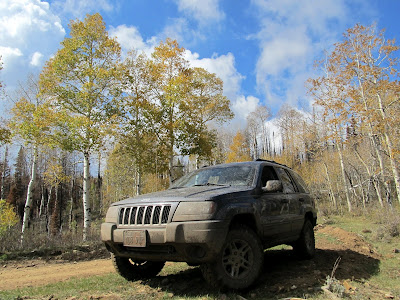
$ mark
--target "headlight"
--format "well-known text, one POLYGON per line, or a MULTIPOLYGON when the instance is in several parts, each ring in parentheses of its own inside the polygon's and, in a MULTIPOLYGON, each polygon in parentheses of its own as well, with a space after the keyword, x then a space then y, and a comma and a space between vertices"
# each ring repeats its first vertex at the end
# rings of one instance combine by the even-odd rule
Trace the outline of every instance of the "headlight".
POLYGON ((189 221, 206 220, 211 218, 215 212, 217 207, 215 202, 209 201, 203 201, 201 202, 180 202, 176 210, 172 221, 189 221))
POLYGON ((118 221, 118 215, 119 207, 117 206, 111 206, 108 210, 105 218, 105 222, 110 223, 117 223, 118 221))

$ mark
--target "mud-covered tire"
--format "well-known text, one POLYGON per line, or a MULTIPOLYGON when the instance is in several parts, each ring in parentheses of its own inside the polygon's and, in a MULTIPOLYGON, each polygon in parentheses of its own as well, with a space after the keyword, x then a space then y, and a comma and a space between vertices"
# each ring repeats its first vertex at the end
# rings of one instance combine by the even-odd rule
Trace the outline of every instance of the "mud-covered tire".
POLYGON ((296 242, 292 245, 295 252, 298 256, 299 258, 304 259, 310 259, 314 257, 316 252, 315 247, 315 240, 313 226, 310 220, 306 220, 303 226, 300 237, 296 242))
POLYGON ((121 276, 130 281, 141 279, 146 279, 154 277, 161 271, 165 264, 165 262, 151 261, 133 261, 132 259, 124 257, 118 257, 111 253, 111 258, 114 266, 116 270, 121 276))
POLYGON ((221 251, 218 255, 215 261, 201 265, 202 274, 205 279, 211 286, 215 287, 226 288, 234 290, 238 290, 247 288, 255 282, 262 270, 264 256, 261 241, 254 231, 245 226, 240 226, 232 229, 228 234, 221 251))

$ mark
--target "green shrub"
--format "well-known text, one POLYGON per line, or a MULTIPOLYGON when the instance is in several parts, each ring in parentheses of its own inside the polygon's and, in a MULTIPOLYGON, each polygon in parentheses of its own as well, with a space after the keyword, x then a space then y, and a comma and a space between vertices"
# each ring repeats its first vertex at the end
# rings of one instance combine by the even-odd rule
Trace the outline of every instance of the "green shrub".
POLYGON ((389 242, 394 238, 400 236, 400 216, 397 210, 395 209, 387 209, 386 211, 382 211, 379 215, 377 222, 379 225, 375 235, 376 240, 382 240, 388 242, 389 242))

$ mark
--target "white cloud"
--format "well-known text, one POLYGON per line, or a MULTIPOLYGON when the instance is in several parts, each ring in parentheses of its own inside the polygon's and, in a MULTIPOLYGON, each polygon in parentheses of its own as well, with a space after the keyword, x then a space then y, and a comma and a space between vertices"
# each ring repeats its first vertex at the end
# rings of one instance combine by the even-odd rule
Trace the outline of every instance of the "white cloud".
POLYGON ((235 65, 235 58, 233 54, 229 53, 225 55, 218 56, 215 52, 211 58, 205 58, 199 59, 199 53, 193 53, 189 50, 186 50, 185 54, 185 58, 189 61, 191 66, 196 67, 200 67, 205 69, 211 73, 215 73, 218 77, 222 79, 224 83, 224 94, 231 100, 235 98, 240 91, 241 80, 245 78, 237 71, 235 65))
POLYGON ((109 31, 110 36, 116 37, 121 46, 125 53, 132 50, 136 50, 140 52, 143 51, 146 55, 150 55, 152 53, 157 42, 157 38, 153 37, 145 41, 144 40, 138 29, 134 26, 121 25, 117 27, 111 27, 109 31))
POLYGON ((221 22, 225 19, 225 15, 219 5, 219 0, 173 0, 177 5, 178 11, 182 14, 177 18, 170 18, 161 35, 159 36, 163 39, 169 37, 177 40, 182 43, 183 41, 187 45, 196 44, 199 40, 203 42, 206 41, 206 35, 220 29, 219 26, 221 22))
POLYGON ((297 28, 295 29, 289 29, 283 32, 272 40, 263 42, 262 47, 263 50, 257 64, 257 68, 260 72, 257 73, 257 82, 262 84, 263 75, 267 74, 274 76, 278 76, 285 70, 289 70, 298 71, 303 69, 306 67, 304 58, 312 51, 311 46, 311 42, 309 38, 303 30, 297 28))
POLYGON ((7 62, 5 63, 4 64, 4 70, 6 70, 9 65, 10 65, 12 61, 18 57, 22 56, 24 54, 18 48, 4 47, 0 46, 0 54, 2 58, 2 62, 7 62))
POLYGON ((295 104, 299 97, 304 97, 305 93, 304 82, 312 72, 314 61, 328 48, 335 42, 344 29, 349 12, 343 0, 326 0, 320 1, 306 0, 302 1, 280 0, 252 0, 253 4, 258 13, 261 30, 253 37, 259 41, 260 53, 256 67, 257 88, 265 94, 268 104, 276 104, 280 102, 288 101, 295 104), (298 85, 302 80, 302 88, 298 85))
POLYGON ((260 103, 259 99, 253 96, 246 96, 248 97, 242 96, 238 96, 232 107, 233 110, 235 114, 236 115, 242 119, 245 120, 249 113, 255 111, 255 110, 260 103))
POLYGON ((200 67, 206 69, 209 73, 214 73, 224 82, 224 95, 231 100, 232 105, 232 109, 235 114, 235 118, 232 123, 241 123, 245 122, 247 115, 256 109, 260 102, 259 99, 253 96, 245 96, 241 94, 241 85, 242 81, 245 77, 238 72, 235 66, 235 58, 233 54, 229 53, 225 55, 219 55, 214 53, 211 58, 199 58, 199 53, 193 53, 189 50, 186 50, 185 57, 189 62, 192 67, 200 67))
POLYGON ((32 56, 30 63, 30 65, 35 66, 39 66, 41 65, 41 61, 43 57, 43 56, 44 55, 39 52, 35 52, 32 56))
POLYGON ((27 73, 37 71, 43 61, 52 55, 65 35, 65 31, 61 24, 60 18, 50 11, 49 3, 38 0, 1 0, 0 5, 0 53, 3 57, 4 67, 3 81, 7 86, 12 87, 19 81, 25 81, 27 73))
POLYGON ((101 11, 106 12, 111 12, 116 9, 115 1, 103 0, 57 0, 52 3, 52 7, 56 10, 63 14, 68 16, 73 19, 83 19, 88 12, 89 14, 101 11))
POLYGON ((163 31, 159 34, 159 38, 162 39, 169 38, 174 39, 180 42, 180 43, 185 42, 185 44, 191 44, 196 43, 197 40, 202 40, 203 42, 206 38, 202 31, 194 28, 190 25, 188 20, 184 18, 170 18, 168 22, 163 31))
POLYGON ((182 12, 188 16, 194 18, 201 26, 210 25, 210 23, 219 22, 225 18, 225 14, 221 10, 219 6, 219 0, 174 0, 177 4, 179 12, 182 12))

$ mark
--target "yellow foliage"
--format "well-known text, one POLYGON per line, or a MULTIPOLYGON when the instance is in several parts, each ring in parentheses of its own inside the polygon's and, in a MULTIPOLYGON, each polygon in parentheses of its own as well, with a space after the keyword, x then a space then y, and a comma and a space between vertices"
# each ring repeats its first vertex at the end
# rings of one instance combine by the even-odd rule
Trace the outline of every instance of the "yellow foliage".
POLYGON ((143 193, 144 194, 163 190, 167 189, 169 185, 169 181, 168 176, 165 175, 167 174, 157 174, 153 173, 151 174, 147 174, 144 176, 143 193))
POLYGON ((0 236, 6 232, 10 227, 18 223, 18 218, 12 206, 8 204, 5 200, 0 200, 0 236))
POLYGON ((232 143, 230 147, 230 151, 228 152, 228 156, 226 162, 228 163, 233 162, 237 162, 250 161, 251 159, 250 153, 250 149, 244 135, 239 131, 238 131, 234 138, 232 143))
POLYGON ((33 103, 29 100, 22 97, 11 109, 12 117, 9 126, 14 135, 20 136, 29 144, 41 145, 42 144, 50 143, 51 127, 57 117, 57 113, 51 109, 48 102, 43 101, 43 99, 36 99, 38 103, 33 103))

